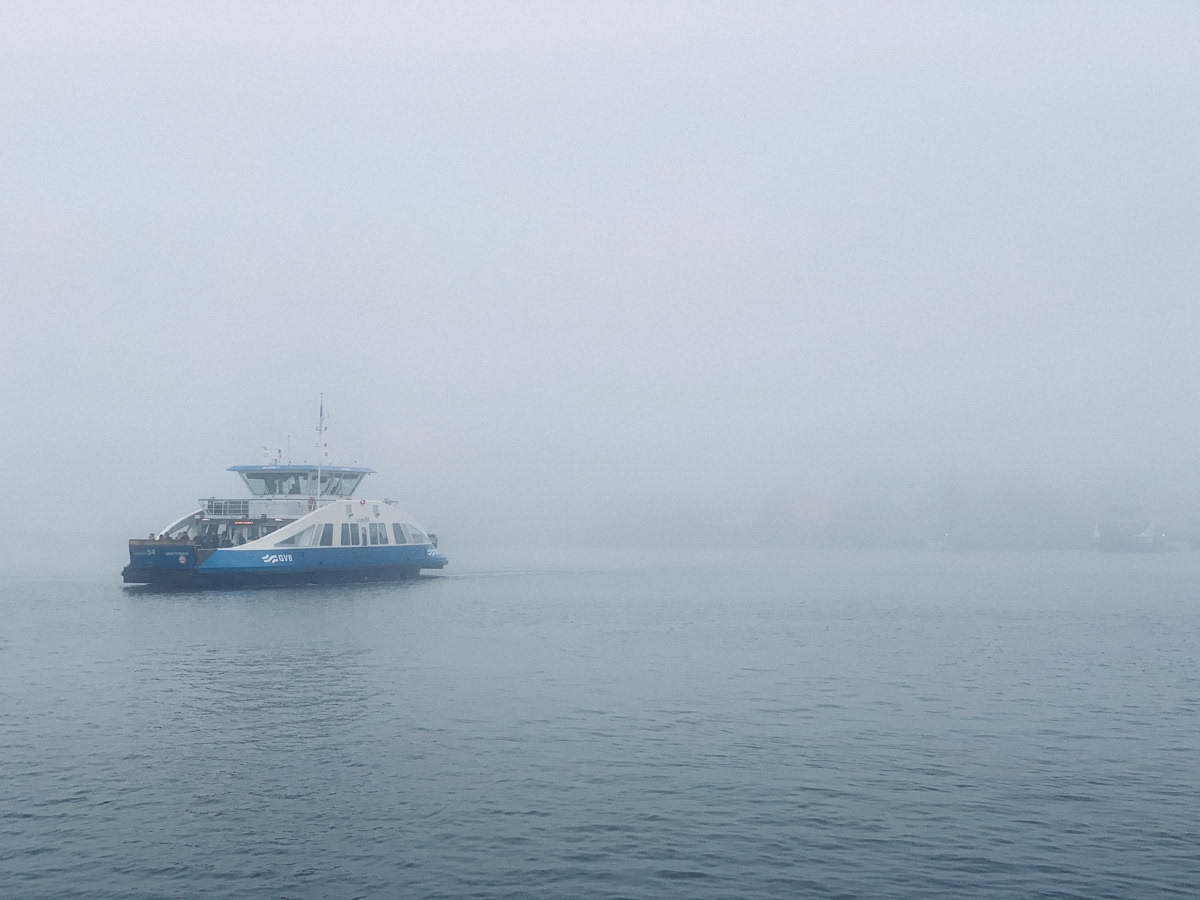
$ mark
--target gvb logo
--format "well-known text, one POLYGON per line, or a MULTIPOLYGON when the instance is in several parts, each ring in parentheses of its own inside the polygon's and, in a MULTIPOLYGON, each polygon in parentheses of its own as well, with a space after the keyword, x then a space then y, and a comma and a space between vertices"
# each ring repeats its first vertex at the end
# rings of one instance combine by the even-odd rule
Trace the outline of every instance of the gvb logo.
POLYGON ((283 562, 289 563, 293 561, 292 554, 264 554, 261 558, 264 563, 271 564, 275 564, 283 562))

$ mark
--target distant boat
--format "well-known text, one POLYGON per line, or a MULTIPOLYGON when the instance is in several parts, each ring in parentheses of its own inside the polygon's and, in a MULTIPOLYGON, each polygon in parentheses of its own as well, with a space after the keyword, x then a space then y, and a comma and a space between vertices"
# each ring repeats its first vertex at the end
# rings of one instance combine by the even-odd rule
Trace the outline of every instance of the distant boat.
MULTIPOLYGON (((123 583, 195 587, 395 580, 417 576, 424 569, 442 569, 449 561, 437 548, 437 536, 429 533, 392 500, 353 499, 359 483, 375 470, 361 466, 273 464, 232 466, 250 491, 250 498, 225 499, 214 497, 200 500, 200 507, 143 539, 129 540, 129 565, 122 570, 123 583)), ((319 432, 324 433, 323 400, 319 432)))
POLYGON ((1167 549, 1166 532, 1142 506, 1113 506, 1094 524, 1091 543, 1094 549, 1115 552, 1159 551, 1167 549))
POLYGON ((437 548, 437 540, 391 500, 352 499, 358 484, 373 469, 358 467, 301 465, 232 466, 250 489, 251 498, 200 500, 201 507, 144 539, 129 540, 130 563, 122 572, 124 583, 205 587, 322 582, 385 581, 418 576, 423 569, 442 569, 449 561, 437 548))

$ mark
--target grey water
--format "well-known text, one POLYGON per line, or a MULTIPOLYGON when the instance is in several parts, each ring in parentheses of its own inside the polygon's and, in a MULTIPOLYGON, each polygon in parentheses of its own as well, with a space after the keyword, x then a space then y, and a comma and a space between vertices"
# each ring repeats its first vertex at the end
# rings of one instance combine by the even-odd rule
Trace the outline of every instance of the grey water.
POLYGON ((163 594, 120 587, 120 562, 59 576, 0 577, 0 897, 249 897, 1074 897, 1195 896, 1200 879, 1200 555, 763 553, 668 559, 602 557, 526 565, 455 558, 445 575, 392 585, 163 594))

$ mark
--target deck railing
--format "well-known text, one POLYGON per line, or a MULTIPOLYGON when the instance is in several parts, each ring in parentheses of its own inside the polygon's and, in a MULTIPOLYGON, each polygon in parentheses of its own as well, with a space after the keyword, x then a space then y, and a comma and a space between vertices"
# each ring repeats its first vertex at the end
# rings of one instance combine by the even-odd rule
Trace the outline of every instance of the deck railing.
POLYGON ((249 516, 249 500, 243 499, 229 499, 201 498, 200 502, 205 513, 213 516, 245 518, 249 516))
POLYGON ((320 507, 324 507, 335 501, 331 498, 289 498, 275 497, 227 499, 226 498, 200 498, 199 502, 205 515, 216 517, 249 518, 276 517, 297 518, 320 507))

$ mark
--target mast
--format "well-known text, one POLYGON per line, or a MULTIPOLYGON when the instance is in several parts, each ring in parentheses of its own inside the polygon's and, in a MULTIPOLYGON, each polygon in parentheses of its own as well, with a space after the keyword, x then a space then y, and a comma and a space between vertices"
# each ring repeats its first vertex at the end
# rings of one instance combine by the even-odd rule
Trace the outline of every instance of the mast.
POLYGON ((321 477, 324 445, 324 436, 323 392, 320 396, 318 436, 317 489, 317 495, 318 503, 322 493, 321 477))

